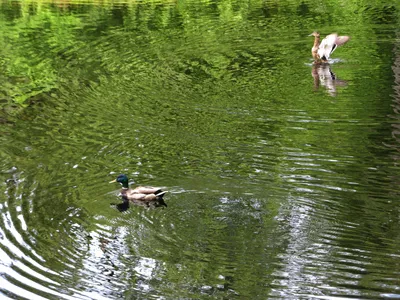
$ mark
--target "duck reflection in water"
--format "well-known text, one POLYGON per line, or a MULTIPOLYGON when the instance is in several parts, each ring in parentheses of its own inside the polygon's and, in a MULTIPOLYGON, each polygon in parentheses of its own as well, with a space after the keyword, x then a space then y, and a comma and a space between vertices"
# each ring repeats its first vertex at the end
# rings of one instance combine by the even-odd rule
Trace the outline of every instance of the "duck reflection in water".
POLYGON ((347 86, 347 81, 338 79, 335 74, 336 73, 332 72, 331 67, 329 63, 321 63, 317 64, 312 65, 312 75, 314 79, 314 86, 315 90, 319 89, 320 85, 325 87, 330 95, 332 96, 336 96, 337 95, 337 91, 336 87, 340 86, 343 87, 347 86))
POLYGON ((161 206, 167 207, 167 205, 163 199, 150 201, 130 200, 123 199, 123 203, 111 203, 111 206, 115 206, 118 211, 123 212, 129 209, 130 205, 131 204, 148 208, 152 208, 163 207, 161 206))
POLYGON ((130 203, 132 203, 139 206, 143 206, 149 208, 153 208, 163 206, 167 207, 166 203, 164 202, 163 197, 167 191, 163 191, 159 188, 152 187, 148 186, 140 186, 133 189, 129 188, 129 182, 128 178, 125 174, 121 174, 114 180, 109 183, 117 182, 121 184, 122 188, 120 194, 124 203, 114 204, 119 211, 126 211, 129 207, 130 203))

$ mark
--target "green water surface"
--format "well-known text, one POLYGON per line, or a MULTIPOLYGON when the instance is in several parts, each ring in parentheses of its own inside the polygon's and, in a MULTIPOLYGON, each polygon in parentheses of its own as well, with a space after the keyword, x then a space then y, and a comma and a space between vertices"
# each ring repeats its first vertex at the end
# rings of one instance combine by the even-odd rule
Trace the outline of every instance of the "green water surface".
POLYGON ((400 97, 400 5, 390 1, 328 1, 323 3, 308 1, 142 1, 0 1, 0 296, 11 299, 329 299, 337 297, 357 299, 400 298, 400 212, 399 121, 400 97), (133 205, 122 213, 109 203, 120 203, 117 184, 107 183, 121 173, 127 174, 134 183, 164 187, 168 192, 165 198, 168 208, 149 209, 133 205), (351 36, 351 40, 333 53, 329 64, 322 66, 313 65, 311 54, 313 39, 307 35, 317 29, 324 36, 332 32, 351 36))

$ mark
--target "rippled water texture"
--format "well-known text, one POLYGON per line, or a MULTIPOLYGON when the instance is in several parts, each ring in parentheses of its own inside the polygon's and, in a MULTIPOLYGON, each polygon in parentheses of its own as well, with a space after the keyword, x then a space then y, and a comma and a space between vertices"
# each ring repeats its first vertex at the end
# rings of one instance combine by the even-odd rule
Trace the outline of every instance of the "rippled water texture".
POLYGON ((289 1, 144 1, 127 2, 29 1, 1 1, 0 9, 0 299, 318 299, 347 298, 357 299, 400 298, 399 124, 400 98, 400 6, 392 1, 303 2, 289 1), (168 207, 150 208, 133 204, 120 213, 119 185, 107 183, 121 173, 128 174, 132 183, 158 186, 168 190, 165 199, 168 207), (329 64, 313 65, 311 57, 312 38, 307 35, 317 29, 324 36, 332 32, 351 36, 351 40, 333 53, 329 64))

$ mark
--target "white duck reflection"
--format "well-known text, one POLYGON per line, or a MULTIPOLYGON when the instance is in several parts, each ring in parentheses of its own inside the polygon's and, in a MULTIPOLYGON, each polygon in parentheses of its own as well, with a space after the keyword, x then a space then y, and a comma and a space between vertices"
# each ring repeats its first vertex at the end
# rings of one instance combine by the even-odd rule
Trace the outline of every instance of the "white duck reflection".
POLYGON ((347 86, 347 81, 338 79, 335 74, 331 69, 330 63, 321 63, 312 65, 312 75, 314 79, 314 87, 317 91, 321 85, 326 88, 328 92, 331 96, 337 96, 337 87, 340 86, 342 87, 347 86))

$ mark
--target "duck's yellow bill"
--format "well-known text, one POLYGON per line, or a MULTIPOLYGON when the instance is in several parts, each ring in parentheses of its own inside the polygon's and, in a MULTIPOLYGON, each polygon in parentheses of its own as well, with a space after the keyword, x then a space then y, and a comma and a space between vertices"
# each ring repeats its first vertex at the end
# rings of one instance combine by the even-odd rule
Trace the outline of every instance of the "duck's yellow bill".
POLYGON ((108 183, 115 183, 116 181, 116 179, 113 180, 108 183))

